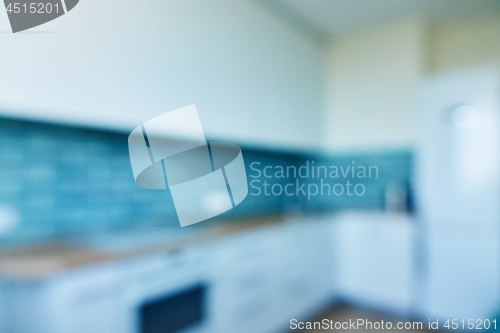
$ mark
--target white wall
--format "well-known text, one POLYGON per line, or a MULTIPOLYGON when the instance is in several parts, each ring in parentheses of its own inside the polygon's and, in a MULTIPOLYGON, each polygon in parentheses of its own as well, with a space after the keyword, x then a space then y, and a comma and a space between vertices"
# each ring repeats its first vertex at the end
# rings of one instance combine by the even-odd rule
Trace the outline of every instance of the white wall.
POLYGON ((500 13, 491 13, 491 14, 459 20, 441 24, 436 24, 429 29, 429 69, 434 72, 454 69, 491 63, 500 63, 500 13))
POLYGON ((206 136, 239 142, 289 148, 317 147, 321 141, 322 55, 314 46, 254 4, 245 0, 213 0, 154 1, 82 0, 72 11, 58 19, 23 33, 11 34, 6 13, 0 9, 0 113, 22 117, 35 118, 66 123, 75 123, 129 131, 154 116, 187 105, 196 103, 206 136))
POLYGON ((416 140, 414 127, 416 107, 416 97, 422 78, 428 74, 492 63, 500 63, 500 13, 488 13, 490 14, 434 23, 415 17, 393 22, 387 22, 359 31, 344 34, 332 39, 327 58, 328 65, 324 130, 325 135, 324 140, 325 148, 330 151, 411 148, 416 140))
POLYGON ((385 23, 376 27, 339 36, 333 40, 328 56, 328 78, 326 108, 325 135, 325 144, 327 149, 336 151, 347 150, 384 149, 405 148, 413 142, 413 117, 415 105, 414 95, 423 67, 424 23, 416 18, 402 21, 385 23))

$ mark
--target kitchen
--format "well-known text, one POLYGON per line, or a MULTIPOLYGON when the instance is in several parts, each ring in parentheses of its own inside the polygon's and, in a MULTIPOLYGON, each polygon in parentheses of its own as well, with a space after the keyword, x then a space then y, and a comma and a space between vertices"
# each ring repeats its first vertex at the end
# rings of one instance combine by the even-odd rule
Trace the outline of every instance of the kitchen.
MULTIPOLYGON (((424 324, 408 331, 429 330, 436 320, 443 331, 456 322, 460 331, 470 330, 469 319, 475 329, 495 329, 500 310, 500 170, 498 129, 500 125, 500 4, 494 0, 452 2, 375 0, 368 3, 327 0, 148 1, 144 3, 86 0, 66 7, 64 15, 28 30, 12 33, 9 12, 0 11, 0 60, 0 333, 40 332, 280 332, 301 330, 297 323, 332 320, 333 326, 316 331, 349 330, 334 324, 357 319, 424 324), (195 111, 196 125, 163 125, 165 148, 187 145, 200 136, 209 174, 219 172, 227 198, 209 190, 200 207, 211 217, 185 226, 179 202, 206 190, 176 191, 165 155, 157 160, 151 120, 181 109, 195 111), (163 188, 152 189, 136 175, 130 134, 138 127, 148 165, 157 165, 163 188), (239 182, 229 165, 217 167, 215 146, 221 141, 237 145, 247 181, 239 182)), ((198 213, 196 205, 187 205, 186 215, 198 213)), ((204 165, 193 163, 181 173, 204 165)))

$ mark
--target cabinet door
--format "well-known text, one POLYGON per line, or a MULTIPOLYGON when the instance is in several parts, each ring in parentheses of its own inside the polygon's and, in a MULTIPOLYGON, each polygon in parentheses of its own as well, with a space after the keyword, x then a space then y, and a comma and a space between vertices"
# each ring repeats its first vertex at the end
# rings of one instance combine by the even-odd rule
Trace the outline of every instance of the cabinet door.
POLYGON ((332 269, 330 265, 332 258, 332 224, 315 221, 298 221, 298 222, 271 227, 238 236, 219 244, 218 259, 218 276, 214 286, 215 310, 220 332, 273 332, 285 330, 288 326, 291 318, 301 318, 306 319, 313 314, 312 312, 333 298, 332 269))
POLYGON ((8 333, 12 330, 10 325, 9 320, 13 320, 9 316, 9 305, 12 301, 11 296, 10 298, 9 292, 8 283, 4 281, 0 280, 0 332, 4 332, 8 333))
POLYGON ((120 307, 120 294, 122 290, 121 280, 111 264, 109 267, 92 268, 82 269, 77 272, 73 272, 65 276, 55 279, 49 292, 50 298, 49 302, 54 326, 58 328, 57 332, 66 333, 119 333, 118 326, 120 307))
POLYGON ((70 328, 69 332, 80 333, 86 333, 90 332, 101 333, 105 333, 116 332, 117 322, 116 323, 117 318, 116 314, 117 309, 120 305, 118 301, 117 295, 106 290, 102 294, 99 289, 91 289, 89 290, 82 290, 85 294, 79 295, 72 307, 72 312, 69 318, 71 318, 70 328))
POLYGON ((274 234, 271 230, 267 229, 233 237, 220 243, 217 252, 217 277, 214 287, 214 302, 217 325, 220 332, 266 332, 272 325, 274 309, 272 282, 275 269, 274 259, 277 253, 272 235, 274 234))
POLYGON ((412 273, 412 259, 413 227, 410 219, 405 216, 381 214, 364 214, 343 216, 337 226, 337 267, 340 296, 348 301, 395 312, 404 315, 409 310, 412 273))
POLYGON ((282 231, 282 253, 279 259, 279 274, 275 280, 276 290, 280 292, 279 298, 283 318, 290 320, 291 316, 305 318, 317 307, 321 306, 325 301, 333 299, 333 270, 331 265, 333 252, 331 247, 333 240, 333 232, 331 225, 316 221, 304 221, 299 225, 292 225, 282 231))

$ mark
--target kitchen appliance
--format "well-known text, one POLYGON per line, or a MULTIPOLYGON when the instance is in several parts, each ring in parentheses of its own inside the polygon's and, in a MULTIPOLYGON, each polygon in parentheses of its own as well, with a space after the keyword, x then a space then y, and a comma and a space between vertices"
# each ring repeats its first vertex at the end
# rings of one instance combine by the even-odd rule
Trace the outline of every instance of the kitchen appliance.
POLYGON ((416 167, 416 201, 419 224, 419 245, 418 272, 419 279, 417 309, 424 318, 461 319, 487 319, 500 302, 500 93, 500 76, 497 68, 485 67, 432 76, 425 81, 420 96, 416 167))
POLYGON ((132 273, 128 278, 126 295, 124 295, 125 309, 123 316, 121 332, 136 333, 190 333, 211 332, 213 323, 211 288, 213 278, 209 273, 207 257, 198 251, 184 251, 165 254, 142 259, 130 264, 131 266, 125 269, 132 273))
POLYGON ((140 306, 139 314, 140 322, 140 333, 171 333, 194 326, 198 325, 203 322, 205 315, 206 293, 207 289, 206 285, 201 284, 192 286, 173 294, 168 294, 149 300, 140 306))

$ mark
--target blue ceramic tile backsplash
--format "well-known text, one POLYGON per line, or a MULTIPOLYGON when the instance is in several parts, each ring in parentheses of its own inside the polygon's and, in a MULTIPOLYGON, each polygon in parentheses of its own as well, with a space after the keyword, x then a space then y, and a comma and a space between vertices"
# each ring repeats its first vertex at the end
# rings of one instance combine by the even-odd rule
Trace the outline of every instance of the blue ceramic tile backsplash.
MULTIPOLYGON (((42 238, 69 235, 82 232, 148 225, 160 225, 179 226, 169 191, 151 190, 142 189, 135 185, 128 155, 127 134, 106 132, 0 118, 0 208, 17 213, 18 221, 16 226, 1 236, 5 240, 42 238)), ((278 214, 288 210, 335 210, 345 208, 382 208, 384 204, 384 187, 392 181, 407 182, 410 176, 411 154, 407 151, 378 154, 346 154, 326 157, 289 154, 281 152, 253 149, 242 146, 247 174, 251 174, 250 164, 257 161, 262 166, 302 166, 307 160, 326 165, 350 165, 353 160, 359 165, 377 165, 379 172, 379 178, 365 180, 366 194, 360 197, 340 196, 317 196, 309 200, 302 196, 248 196, 245 201, 221 217, 230 217, 260 214, 278 214)), ((295 179, 273 179, 271 183, 280 183, 284 186, 295 179)))

